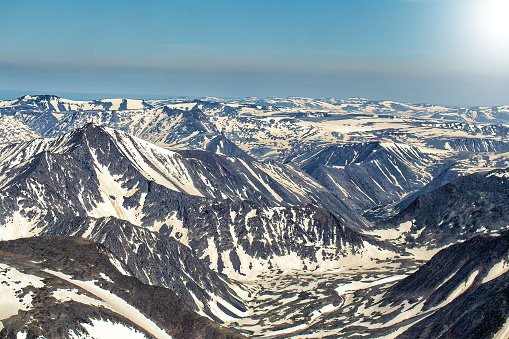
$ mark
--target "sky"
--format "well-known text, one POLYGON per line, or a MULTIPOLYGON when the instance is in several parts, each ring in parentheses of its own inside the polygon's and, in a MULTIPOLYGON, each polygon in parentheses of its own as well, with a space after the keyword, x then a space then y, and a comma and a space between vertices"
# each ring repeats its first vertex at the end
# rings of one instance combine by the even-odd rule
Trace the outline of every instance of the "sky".
POLYGON ((256 0, 218 1, 192 0, 184 1, 132 0, 116 1, 104 0, 72 1, 0 0, 0 99, 12 99, 23 94, 61 94, 74 99, 92 99, 116 96, 137 98, 194 97, 213 96, 227 98, 241 97, 298 96, 322 98, 362 97, 375 100, 389 99, 408 102, 458 106, 485 106, 509 104, 509 1, 505 0, 256 0))

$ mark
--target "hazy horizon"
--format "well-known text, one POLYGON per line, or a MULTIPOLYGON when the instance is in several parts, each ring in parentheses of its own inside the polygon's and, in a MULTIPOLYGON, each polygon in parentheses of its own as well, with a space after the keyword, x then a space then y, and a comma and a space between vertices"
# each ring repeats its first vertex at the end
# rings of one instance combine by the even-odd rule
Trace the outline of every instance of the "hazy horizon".
POLYGON ((60 0, 43 2, 29 0, 4 3, 0 30, 0 90, 4 92, 49 94, 64 93, 108 95, 118 93, 147 97, 272 97, 300 96, 318 98, 363 97, 372 100, 390 100, 451 106, 491 106, 509 104, 509 25, 505 19, 509 14, 509 5, 503 0, 325 0, 314 2, 295 0, 244 2, 225 1, 209 2, 201 0, 185 2, 150 1, 92 1, 77 3, 60 0))
POLYGON ((208 96, 189 96, 167 95, 147 95, 128 93, 89 93, 67 92, 60 92, 48 93, 36 91, 26 91, 0 90, 0 100, 14 100, 26 95, 54 95, 61 98, 80 101, 89 101, 107 99, 126 99, 145 100, 184 99, 192 100, 210 98, 216 98, 224 100, 231 100, 251 98, 269 99, 272 98, 295 98, 330 99, 346 100, 349 99, 360 98, 372 101, 393 101, 411 104, 429 104, 437 106, 450 107, 459 107, 463 108, 478 107, 484 107, 505 106, 505 104, 499 105, 461 105, 443 104, 431 102, 405 101, 403 100, 399 101, 392 98, 386 98, 376 99, 356 96, 344 97, 319 97, 297 96, 258 96, 230 97, 208 96))

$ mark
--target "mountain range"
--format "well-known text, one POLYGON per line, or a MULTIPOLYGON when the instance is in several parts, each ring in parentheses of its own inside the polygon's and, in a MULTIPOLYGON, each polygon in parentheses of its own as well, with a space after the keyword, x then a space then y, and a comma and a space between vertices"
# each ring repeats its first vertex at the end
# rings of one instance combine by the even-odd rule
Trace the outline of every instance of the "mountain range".
POLYGON ((218 98, 153 100, 111 99, 76 101, 45 95, 0 102, 0 240, 3 282, 12 297, 12 311, 2 315, 1 338, 19 335, 55 337, 99 337, 114 327, 146 337, 296 337, 441 338, 445 337, 506 338, 509 307, 503 300, 509 256, 506 210, 509 170, 508 106, 467 108, 454 108, 359 99, 253 98, 223 100, 218 98), (111 304, 120 303, 144 316, 130 317, 111 304), (165 320, 161 309, 176 309, 174 318, 165 320), (54 328, 46 325, 57 318, 54 328))

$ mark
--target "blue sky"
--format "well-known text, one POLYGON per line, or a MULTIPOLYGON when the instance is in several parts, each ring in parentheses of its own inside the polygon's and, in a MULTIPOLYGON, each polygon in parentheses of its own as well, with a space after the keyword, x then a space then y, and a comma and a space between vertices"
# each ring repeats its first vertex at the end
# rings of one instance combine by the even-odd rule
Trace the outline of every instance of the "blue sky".
POLYGON ((505 49, 509 28, 493 15, 509 9, 497 3, 504 0, 326 0, 304 1, 297 0, 219 1, 55 1, 0 0, 2 10, 0 17, 0 96, 8 97, 18 93, 65 93, 69 96, 83 96, 97 97, 122 94, 130 97, 208 96, 231 97, 260 96, 360 97, 453 105, 490 105, 509 104, 509 52, 505 49), (486 2, 495 3, 489 12, 486 2))

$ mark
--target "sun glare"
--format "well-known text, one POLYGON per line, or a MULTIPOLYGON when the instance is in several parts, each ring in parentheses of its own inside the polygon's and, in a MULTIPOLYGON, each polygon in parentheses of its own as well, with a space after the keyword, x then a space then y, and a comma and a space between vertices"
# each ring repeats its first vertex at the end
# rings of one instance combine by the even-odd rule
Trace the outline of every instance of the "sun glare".
POLYGON ((474 15, 478 15, 478 27, 475 28, 479 30, 481 38, 487 43, 498 46, 502 50, 507 51, 509 40, 509 0, 483 0, 478 2, 474 15))

